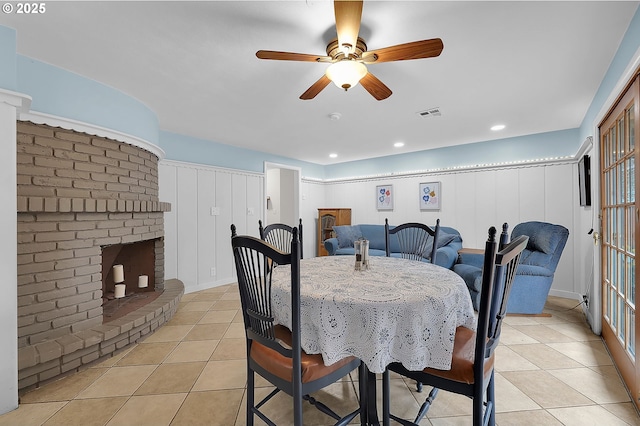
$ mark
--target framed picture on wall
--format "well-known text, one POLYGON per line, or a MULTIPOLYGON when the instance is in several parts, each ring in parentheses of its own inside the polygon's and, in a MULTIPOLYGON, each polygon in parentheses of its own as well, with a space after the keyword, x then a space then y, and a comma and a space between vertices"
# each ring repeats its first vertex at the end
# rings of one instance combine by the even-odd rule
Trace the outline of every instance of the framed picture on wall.
POLYGON ((419 196, 420 210, 440 210, 441 206, 441 187, 440 182, 428 182, 424 183, 419 183, 419 196))
POLYGON ((378 210, 393 210, 393 185, 380 185, 376 187, 376 205, 378 210))

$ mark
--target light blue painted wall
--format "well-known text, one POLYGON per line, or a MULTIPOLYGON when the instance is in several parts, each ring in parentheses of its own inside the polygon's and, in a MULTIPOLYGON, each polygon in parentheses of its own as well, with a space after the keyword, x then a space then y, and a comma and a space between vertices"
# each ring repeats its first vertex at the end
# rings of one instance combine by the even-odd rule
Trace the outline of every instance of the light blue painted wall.
POLYGON ((252 150, 209 141, 179 134, 161 131, 159 145, 165 152, 167 159, 251 171, 260 173, 264 171, 264 161, 278 163, 301 168, 303 176, 321 179, 324 177, 324 168, 320 165, 252 150))
POLYGON ((31 106, 31 110, 93 124, 141 138, 157 145, 159 137, 157 117, 153 111, 141 102, 111 87, 62 69, 21 55, 17 55, 17 91, 31 96, 33 100, 31 106))
POLYGON ((16 81, 17 68, 16 63, 16 35, 15 30, 7 27, 0 26, 0 87, 12 91, 16 91, 17 88, 16 81))
POLYGON ((199 163, 262 173, 264 161, 280 163, 302 168, 302 176, 323 179, 473 165, 486 163, 507 162, 574 155, 586 137, 592 134, 592 122, 640 45, 640 9, 635 14, 607 73, 586 115, 580 128, 527 136, 473 143, 455 147, 430 150, 325 166, 172 133, 160 131, 155 113, 143 104, 127 95, 103 84, 35 60, 15 54, 15 30, 0 26, 0 87, 28 94, 33 97, 32 110, 95 124, 133 135, 157 144, 165 150, 167 159, 199 163))
POLYGON ((640 6, 633 17, 607 72, 604 77, 584 118, 580 128, 580 137, 582 141, 589 136, 593 136, 593 126, 599 124, 594 122, 599 112, 603 107, 618 81, 640 47, 640 6))
POLYGON ((403 172, 476 165, 531 160, 546 158, 570 156, 575 155, 577 149, 578 129, 560 131, 529 135, 521 137, 488 141, 383 157, 373 159, 336 164, 325 167, 325 176, 329 179, 397 172, 403 172))

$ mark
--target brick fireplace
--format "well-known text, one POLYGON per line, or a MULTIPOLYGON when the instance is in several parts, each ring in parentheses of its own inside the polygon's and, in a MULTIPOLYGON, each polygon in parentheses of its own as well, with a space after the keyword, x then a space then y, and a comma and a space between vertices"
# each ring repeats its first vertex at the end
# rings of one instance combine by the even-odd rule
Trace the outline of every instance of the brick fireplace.
POLYGON ((171 206, 158 200, 158 156, 138 146, 88 134, 29 122, 17 122, 18 261, 18 335, 19 389, 25 389, 109 356, 151 332, 172 317, 183 291, 182 282, 164 279, 164 214, 171 206), (123 264, 128 277, 127 294, 149 290, 163 293, 156 300, 139 310, 107 324, 103 317, 103 301, 113 290, 113 278, 108 273, 115 262, 123 264), (149 289, 137 289, 137 276, 149 275, 149 289))

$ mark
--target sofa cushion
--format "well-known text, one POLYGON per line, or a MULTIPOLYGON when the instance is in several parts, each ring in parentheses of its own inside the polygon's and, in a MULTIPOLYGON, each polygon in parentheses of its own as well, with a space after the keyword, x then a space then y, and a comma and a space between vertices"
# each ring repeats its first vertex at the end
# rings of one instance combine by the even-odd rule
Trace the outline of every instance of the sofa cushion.
POLYGON ((336 234, 336 238, 338 239, 338 247, 341 248, 353 247, 356 240, 362 238, 362 234, 358 225, 342 225, 340 226, 333 226, 333 229, 336 234))
POLYGON ((459 235, 455 234, 451 234, 444 232, 440 229, 438 236, 438 238, 436 244, 436 249, 447 245, 453 241, 455 239, 459 237, 459 235))
POLYGON ((366 224, 361 224, 360 229, 363 237, 369 241, 369 248, 371 249, 386 250, 385 237, 384 226, 380 225, 366 224))
POLYGON ((517 225, 514 229, 511 236, 512 240, 521 235, 526 235, 530 237, 526 248, 533 251, 539 251, 548 254, 554 253, 559 243, 565 238, 563 234, 564 228, 560 226, 541 222, 526 222, 517 225))

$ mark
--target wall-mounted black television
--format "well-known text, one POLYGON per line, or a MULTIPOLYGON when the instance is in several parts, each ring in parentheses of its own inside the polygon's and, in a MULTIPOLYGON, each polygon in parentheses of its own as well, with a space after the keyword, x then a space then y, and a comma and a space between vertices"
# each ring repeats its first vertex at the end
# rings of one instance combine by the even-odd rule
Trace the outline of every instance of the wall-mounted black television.
POLYGON ((578 162, 578 172, 579 192, 580 206, 591 206, 591 175, 590 158, 588 155, 584 155, 578 162))

